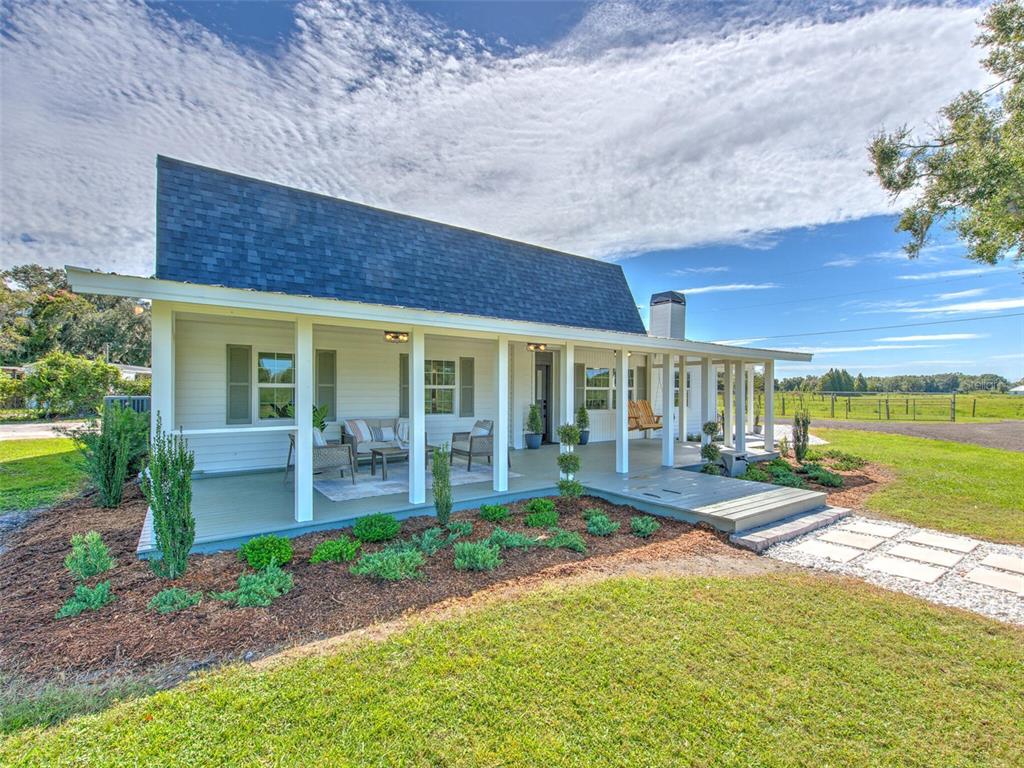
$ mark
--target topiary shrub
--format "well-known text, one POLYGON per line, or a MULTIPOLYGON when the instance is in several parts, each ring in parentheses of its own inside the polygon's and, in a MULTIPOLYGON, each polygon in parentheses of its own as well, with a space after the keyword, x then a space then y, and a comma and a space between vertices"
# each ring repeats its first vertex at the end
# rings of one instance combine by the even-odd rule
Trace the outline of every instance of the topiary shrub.
POLYGON ((254 570, 261 570, 272 564, 281 566, 290 562, 293 555, 292 541, 284 537, 272 534, 266 534, 251 539, 242 545, 238 553, 238 559, 247 562, 254 570))
POLYGON ((589 430, 590 426, 589 413, 584 405, 580 405, 576 412, 575 425, 579 431, 589 430))
POLYGON ((361 542, 343 535, 337 538, 325 540, 316 545, 308 561, 313 564, 325 562, 348 562, 354 559, 361 546, 361 542))
POLYGON ((84 585, 76 586, 74 594, 55 614, 56 619, 76 616, 84 612, 97 610, 114 599, 113 595, 110 590, 110 581, 104 581, 91 588, 84 585))
POLYGON ((153 610, 162 615, 182 610, 200 603, 203 594, 199 591, 191 593, 181 587, 170 587, 159 592, 148 602, 148 609, 153 610))
POLYGON ((353 527, 353 534, 356 538, 365 543, 384 541, 392 539, 400 533, 401 523, 389 514, 379 513, 359 518, 353 527))
POLYGON ((191 510, 192 488, 192 473, 194 469, 194 454, 189 450, 187 441, 180 435, 167 434, 162 431, 161 417, 158 413, 155 433, 151 444, 149 465, 143 476, 142 489, 151 510, 156 544, 161 556, 150 560, 150 566, 156 575, 163 578, 176 579, 185 573, 188 563, 188 555, 195 539, 195 520, 191 510))
POLYGON ((560 548, 568 549, 580 553, 585 553, 587 548, 585 541, 579 533, 574 531, 568 531, 554 526, 550 531, 549 537, 540 541, 544 546, 555 549, 560 548))
POLYGON ((719 425, 717 421, 707 421, 702 424, 702 433, 707 437, 709 441, 713 440, 717 435, 719 431, 719 425))
POLYGON ((580 443, 580 429, 577 425, 569 423, 558 426, 558 432, 562 450, 557 457, 560 474, 560 479, 558 483, 559 494, 564 498, 577 499, 583 494, 583 486, 575 478, 576 473, 580 470, 581 464, 580 458, 575 452, 575 447, 580 443))
POLYGON ((722 475, 722 468, 717 464, 713 463, 710 463, 703 465, 700 471, 705 474, 716 476, 722 475))
POLYGON ((424 553, 417 549, 400 550, 396 549, 386 549, 376 553, 365 554, 350 568, 350 572, 356 575, 363 575, 387 581, 396 581, 418 578, 422 575, 420 569, 427 559, 424 553))
POLYGON ((798 462, 803 462, 807 453, 809 441, 809 429, 811 421, 810 414, 806 411, 798 411, 794 414, 792 431, 793 435, 793 453, 798 462))
POLYGON ((564 479, 557 482, 560 496, 564 498, 577 499, 584 493, 584 488, 580 481, 564 479))
POLYGON ((496 504, 485 504, 480 507, 479 512, 481 518, 489 522, 497 523, 503 521, 512 515, 507 506, 496 504))
POLYGON ((497 546, 501 549, 529 549, 538 545, 539 541, 524 534, 516 532, 510 532, 500 527, 496 527, 486 541, 488 544, 497 546))
POLYGON ((454 566, 456 570, 465 571, 492 571, 501 564, 500 549, 499 545, 482 542, 459 542, 454 545, 454 566))
POLYGON ((647 538, 651 536, 659 530, 661 525, 657 520, 649 516, 635 516, 630 518, 630 524, 631 532, 636 536, 642 538, 647 538))
POLYGON ((449 455, 448 446, 445 444, 433 449, 432 466, 432 490, 436 517, 441 526, 447 525, 453 505, 453 501, 450 477, 449 455))
POLYGON ((611 520, 607 515, 602 513, 591 516, 587 522, 587 531, 592 535, 603 537, 608 536, 618 531, 620 527, 620 523, 611 520))
POLYGON ((721 449, 717 444, 709 442, 701 447, 700 456, 710 463, 715 463, 720 459, 721 453, 721 449))
POLYGON ((64 563, 67 568, 78 580, 83 581, 95 575, 105 572, 114 566, 115 562, 110 556, 108 548, 103 542, 99 533, 95 531, 90 531, 85 534, 74 534, 71 538, 71 552, 66 556, 64 563))
POLYGON ((581 464, 580 454, 565 452, 558 454, 557 461, 560 471, 567 475, 572 475, 579 471, 581 464))
POLYGON ((213 598, 240 607, 267 607, 277 598, 291 590, 294 583, 293 576, 280 568, 275 564, 271 564, 254 574, 244 574, 239 577, 236 590, 210 594, 213 598))

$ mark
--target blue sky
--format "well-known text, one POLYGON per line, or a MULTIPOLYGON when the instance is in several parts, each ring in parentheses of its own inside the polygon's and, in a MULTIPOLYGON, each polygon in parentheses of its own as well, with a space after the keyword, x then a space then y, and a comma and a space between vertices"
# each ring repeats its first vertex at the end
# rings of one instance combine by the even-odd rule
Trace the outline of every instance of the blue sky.
POLYGON ((151 273, 154 156, 160 153, 621 263, 641 305, 654 290, 675 289, 687 292, 689 337, 815 351, 814 363, 781 365, 779 375, 820 372, 834 365, 878 375, 958 370, 1024 376, 1024 317, 995 317, 1024 311, 1021 275, 1010 266, 984 269, 966 259, 946 232, 914 263, 903 258, 890 203, 867 175, 866 143, 879 126, 922 125, 958 91, 986 83, 971 42, 979 11, 968 4, 841 2, 491 2, 178 2, 159 3, 14 3, 3 5, 0 140, 0 263, 75 264, 137 274, 151 273))

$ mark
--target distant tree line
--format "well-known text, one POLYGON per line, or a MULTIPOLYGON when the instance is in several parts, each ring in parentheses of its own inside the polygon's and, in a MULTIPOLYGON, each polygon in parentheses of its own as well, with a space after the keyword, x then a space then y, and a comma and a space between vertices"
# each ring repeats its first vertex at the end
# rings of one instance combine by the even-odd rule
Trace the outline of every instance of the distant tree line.
POLYGON ((860 373, 854 378, 846 369, 832 369, 820 376, 802 376, 785 378, 777 381, 777 389, 784 391, 823 392, 857 392, 946 393, 980 391, 1005 392, 1012 386, 1008 380, 998 374, 982 374, 946 373, 921 375, 871 376, 866 377, 860 373))

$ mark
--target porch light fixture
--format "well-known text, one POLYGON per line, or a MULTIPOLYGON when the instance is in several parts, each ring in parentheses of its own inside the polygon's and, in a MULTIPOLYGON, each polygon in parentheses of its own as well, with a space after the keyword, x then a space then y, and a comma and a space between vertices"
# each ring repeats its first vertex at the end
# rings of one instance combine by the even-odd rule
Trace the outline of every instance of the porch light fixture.
POLYGON ((527 347, 529 351, 537 352, 538 351, 543 352, 547 350, 547 345, 543 343, 528 343, 527 347))
POLYGON ((384 337, 385 341, 391 343, 407 343, 410 337, 408 331, 384 331, 384 337))

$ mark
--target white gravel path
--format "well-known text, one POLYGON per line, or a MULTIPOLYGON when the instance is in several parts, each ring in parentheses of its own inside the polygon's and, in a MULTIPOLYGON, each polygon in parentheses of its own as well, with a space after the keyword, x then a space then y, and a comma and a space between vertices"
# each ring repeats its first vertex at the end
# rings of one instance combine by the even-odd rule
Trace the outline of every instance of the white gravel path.
MULTIPOLYGON (((807 567, 856 577, 885 588, 917 596, 935 603, 962 608, 1011 623, 1024 625, 1024 594, 981 584, 966 579, 965 575, 990 555, 1003 555, 1015 558, 1024 558, 1024 547, 992 543, 920 528, 908 524, 855 516, 849 516, 833 524, 792 540, 772 546, 764 552, 765 556, 807 567), (928 583, 871 569, 865 566, 879 556, 887 556, 890 551, 903 544, 899 552, 907 552, 908 539, 924 532, 960 542, 977 542, 977 546, 969 553, 956 553, 964 558, 951 567, 936 566, 944 573, 933 582, 928 583), (861 551, 846 563, 801 550, 801 545, 812 541, 820 543, 812 546, 818 548, 830 538, 836 543, 836 532, 857 528, 862 524, 889 526, 897 531, 870 549, 861 551)), ((1024 585, 1024 577, 1003 570, 1000 577, 1012 583, 1024 585)), ((937 558, 950 551, 944 548, 930 547, 937 558)), ((914 561, 897 556, 898 563, 911 567, 914 561)))

